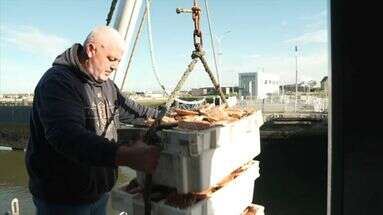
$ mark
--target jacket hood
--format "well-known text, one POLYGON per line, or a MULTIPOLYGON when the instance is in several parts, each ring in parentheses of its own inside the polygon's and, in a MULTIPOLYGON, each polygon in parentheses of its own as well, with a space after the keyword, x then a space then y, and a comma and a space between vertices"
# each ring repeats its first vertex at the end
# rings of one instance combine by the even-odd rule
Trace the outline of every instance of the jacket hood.
POLYGON ((83 46, 80 44, 76 43, 71 47, 66 50, 61 54, 57 56, 52 65, 55 66, 65 66, 76 72, 79 76, 87 81, 87 82, 98 85, 99 83, 90 75, 89 74, 81 64, 78 57, 78 52, 79 54, 81 50, 82 52, 83 46))

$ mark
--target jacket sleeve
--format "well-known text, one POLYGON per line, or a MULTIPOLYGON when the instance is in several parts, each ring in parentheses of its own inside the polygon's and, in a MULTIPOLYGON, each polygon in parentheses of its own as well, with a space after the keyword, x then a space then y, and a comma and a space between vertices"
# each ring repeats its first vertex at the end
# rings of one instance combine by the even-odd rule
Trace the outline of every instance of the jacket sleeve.
POLYGON ((115 166, 115 157, 118 145, 86 129, 85 124, 85 120, 84 105, 79 93, 70 81, 58 77, 54 77, 40 84, 37 91, 37 111, 45 132, 45 137, 50 145, 59 153, 72 160, 96 166, 115 166))
POLYGON ((137 117, 148 118, 150 117, 155 118, 158 116, 158 110, 154 108, 147 107, 136 102, 128 98, 126 98, 122 95, 118 89, 117 90, 117 97, 119 106, 121 107, 119 111, 120 111, 120 118, 130 118, 132 117, 128 116, 133 114, 137 119, 137 117))

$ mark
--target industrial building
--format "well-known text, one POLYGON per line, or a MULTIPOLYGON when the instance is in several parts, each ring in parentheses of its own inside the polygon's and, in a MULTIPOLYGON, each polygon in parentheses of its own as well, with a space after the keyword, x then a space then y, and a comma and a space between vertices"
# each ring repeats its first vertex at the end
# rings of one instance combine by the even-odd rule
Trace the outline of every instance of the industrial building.
POLYGON ((280 81, 278 76, 261 72, 251 72, 249 73, 239 73, 239 86, 240 96, 253 98, 254 99, 263 99, 272 94, 279 94, 279 89, 280 81))

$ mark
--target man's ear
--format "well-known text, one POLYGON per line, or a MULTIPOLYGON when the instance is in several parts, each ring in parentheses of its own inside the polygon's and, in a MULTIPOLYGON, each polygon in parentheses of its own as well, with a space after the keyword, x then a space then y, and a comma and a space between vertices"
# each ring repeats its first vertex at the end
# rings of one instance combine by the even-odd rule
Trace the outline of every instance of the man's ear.
POLYGON ((90 43, 88 44, 87 44, 86 48, 85 46, 87 56, 88 58, 92 58, 95 54, 96 52, 96 48, 94 44, 90 43))

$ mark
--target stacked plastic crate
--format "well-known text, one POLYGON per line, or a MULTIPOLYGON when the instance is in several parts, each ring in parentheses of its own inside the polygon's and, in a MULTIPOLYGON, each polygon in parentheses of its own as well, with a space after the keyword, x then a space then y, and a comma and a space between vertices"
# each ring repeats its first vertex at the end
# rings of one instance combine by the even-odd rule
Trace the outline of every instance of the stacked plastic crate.
MULTIPOLYGON (((254 188, 254 180, 259 177, 259 161, 253 161, 254 157, 260 153, 260 140, 259 129, 263 122, 262 112, 258 111, 251 115, 226 125, 198 131, 189 131, 173 129, 160 131, 163 146, 158 167, 153 177, 153 184, 176 189, 178 194, 203 193, 209 191, 209 195, 185 207, 179 207, 169 204, 169 199, 164 196, 152 202, 152 214, 161 215, 207 215, 220 214, 237 215, 244 214, 245 209, 252 204, 254 188), (239 173, 234 177, 228 177, 236 172, 239 173)), ((112 205, 114 209, 126 212, 130 215, 144 215, 144 202, 142 193, 126 193, 128 182, 112 191, 112 205)), ((139 128, 129 127, 119 130, 119 139, 128 139, 143 130, 139 128)), ((139 184, 143 184, 144 174, 137 171, 137 177, 139 184)), ((263 207, 254 205, 252 207, 258 207, 256 215, 262 214, 263 207)))

